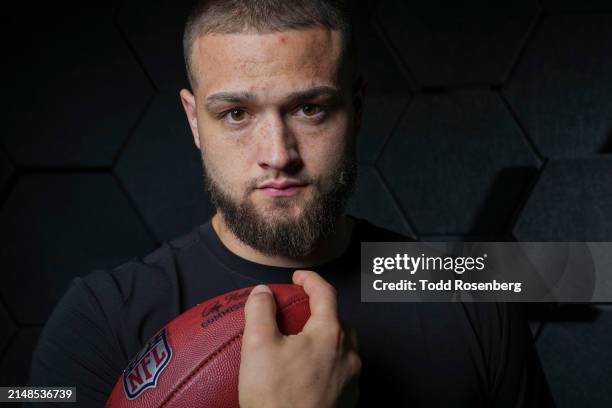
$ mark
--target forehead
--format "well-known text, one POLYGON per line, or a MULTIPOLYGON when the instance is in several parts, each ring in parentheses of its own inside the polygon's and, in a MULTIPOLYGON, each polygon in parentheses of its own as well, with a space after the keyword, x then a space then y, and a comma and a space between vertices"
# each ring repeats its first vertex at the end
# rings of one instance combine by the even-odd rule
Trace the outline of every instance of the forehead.
POLYGON ((200 36, 195 43, 193 57, 195 75, 199 94, 204 95, 218 91, 282 92, 310 86, 322 85, 339 86, 339 82, 342 54, 342 33, 321 27, 315 27, 307 29, 268 33, 210 34, 200 36))

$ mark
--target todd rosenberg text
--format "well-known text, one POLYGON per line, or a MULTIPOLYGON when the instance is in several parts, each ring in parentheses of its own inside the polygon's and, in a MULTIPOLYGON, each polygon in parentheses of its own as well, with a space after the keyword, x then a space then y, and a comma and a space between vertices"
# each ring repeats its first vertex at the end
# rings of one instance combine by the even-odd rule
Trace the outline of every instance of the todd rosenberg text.
POLYGON ((520 293, 522 289, 522 282, 499 282, 495 279, 488 282, 468 282, 458 279, 450 279, 434 281, 423 279, 417 281, 413 281, 405 279, 393 282, 386 282, 381 279, 373 280, 373 289, 376 291, 493 291, 502 291, 520 293))

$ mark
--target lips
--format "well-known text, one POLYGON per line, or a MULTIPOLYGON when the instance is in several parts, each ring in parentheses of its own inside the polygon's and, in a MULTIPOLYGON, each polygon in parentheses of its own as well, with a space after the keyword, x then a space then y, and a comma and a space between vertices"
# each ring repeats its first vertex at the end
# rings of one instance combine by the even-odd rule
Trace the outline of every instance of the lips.
POLYGON ((266 182, 260 185, 258 188, 269 188, 278 189, 280 190, 296 186, 302 186, 305 184, 296 180, 280 180, 278 181, 272 181, 266 182))
POLYGON ((273 197, 286 197, 294 195, 301 191, 306 185, 303 183, 296 180, 280 180, 276 181, 271 181, 263 183, 257 188, 267 195, 273 197))

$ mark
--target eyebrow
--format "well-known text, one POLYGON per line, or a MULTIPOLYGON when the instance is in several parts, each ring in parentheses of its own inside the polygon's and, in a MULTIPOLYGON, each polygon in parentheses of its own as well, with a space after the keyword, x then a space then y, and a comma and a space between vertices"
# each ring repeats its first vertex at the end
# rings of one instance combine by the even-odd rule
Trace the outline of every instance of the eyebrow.
MULTIPOLYGON (((337 88, 330 86, 317 86, 305 90, 297 91, 288 94, 284 99, 284 103, 292 103, 303 100, 309 100, 321 97, 330 97, 336 100, 340 100, 341 94, 337 88)), ((247 92, 220 92, 207 96, 205 106, 208 111, 214 111, 216 106, 216 105, 224 103, 239 104, 256 101, 257 97, 253 93, 247 92)))
POLYGON ((208 96, 205 102, 205 106, 208 111, 214 110, 215 106, 222 103, 229 103, 238 104, 246 102, 255 100, 256 98, 254 94, 249 92, 220 92, 208 96))

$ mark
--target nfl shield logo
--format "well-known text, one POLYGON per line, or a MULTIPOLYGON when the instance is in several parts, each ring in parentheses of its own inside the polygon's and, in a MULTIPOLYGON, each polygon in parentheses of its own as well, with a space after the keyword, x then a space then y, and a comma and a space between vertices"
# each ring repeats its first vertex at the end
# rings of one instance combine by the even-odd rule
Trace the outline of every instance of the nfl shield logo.
POLYGON ((123 386, 125 394, 129 400, 133 400, 143 393, 147 388, 154 388, 161 373, 169 363, 172 357, 172 351, 168 343, 167 338, 166 329, 164 328, 148 342, 146 346, 139 353, 129 364, 123 373, 123 386))

